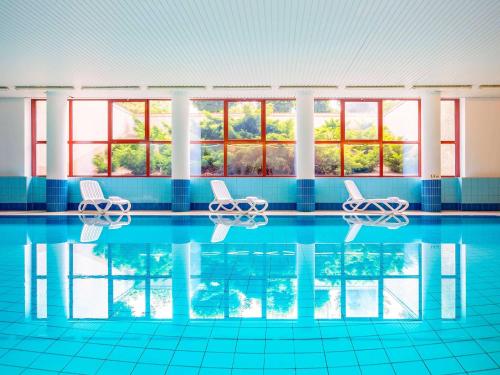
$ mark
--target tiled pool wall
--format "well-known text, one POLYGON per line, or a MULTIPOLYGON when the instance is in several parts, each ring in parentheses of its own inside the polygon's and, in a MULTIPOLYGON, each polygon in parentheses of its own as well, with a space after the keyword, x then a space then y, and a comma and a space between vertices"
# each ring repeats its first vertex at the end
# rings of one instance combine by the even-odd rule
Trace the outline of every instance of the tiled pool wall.
MULTIPOLYGON (((442 182, 442 210, 500 210, 500 178, 444 178, 442 182)), ((117 195, 125 197, 133 203, 134 209, 153 210, 171 210, 171 180, 167 178, 95 178, 101 185, 105 195, 117 195)), ((224 180, 234 197, 249 196, 261 196, 269 201, 271 209, 296 209, 297 186, 295 178, 225 178, 224 180)), ((0 177, 0 210, 42 210, 46 208, 46 182, 44 177, 0 177)), ((411 209, 421 209, 421 178, 359 178, 354 179, 362 192, 367 197, 398 196, 409 201, 411 209)), ((315 180, 316 210, 338 210, 347 197, 342 178, 319 178, 315 180)), ((206 209, 212 198, 209 178, 192 178, 191 183, 191 209, 206 209)), ((80 201, 79 182, 81 178, 69 178, 68 191, 68 209, 75 209, 80 201)))

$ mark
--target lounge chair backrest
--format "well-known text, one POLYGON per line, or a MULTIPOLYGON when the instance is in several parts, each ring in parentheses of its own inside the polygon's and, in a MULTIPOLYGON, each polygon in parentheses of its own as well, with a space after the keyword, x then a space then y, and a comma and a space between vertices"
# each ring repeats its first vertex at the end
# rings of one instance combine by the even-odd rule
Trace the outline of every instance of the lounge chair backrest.
POLYGON ((233 199, 230 194, 224 181, 220 180, 212 180, 211 183, 212 190, 216 200, 219 201, 232 201, 233 199))
POLYGON ((81 181, 80 182, 80 189, 83 200, 102 199, 104 199, 104 195, 98 182, 93 180, 83 180, 81 181))
POLYGON ((350 196, 353 200, 363 200, 364 198, 362 195, 353 180, 345 180, 344 182, 347 190, 350 196))

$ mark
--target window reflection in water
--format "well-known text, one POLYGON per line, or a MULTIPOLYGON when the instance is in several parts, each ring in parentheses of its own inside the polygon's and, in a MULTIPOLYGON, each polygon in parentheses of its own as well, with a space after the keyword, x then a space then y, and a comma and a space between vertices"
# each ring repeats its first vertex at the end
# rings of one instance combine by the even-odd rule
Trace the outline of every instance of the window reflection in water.
MULTIPOLYGON (((298 266, 302 248, 296 244, 220 244, 191 242, 187 244, 190 254, 184 265, 188 272, 180 277, 175 277, 173 248, 171 244, 99 244, 80 243, 68 244, 68 272, 69 319, 174 319, 176 303, 174 288, 188 289, 189 319, 301 319, 301 299, 314 295, 314 319, 396 319, 415 320, 424 319, 423 292, 423 245, 419 243, 395 244, 343 243, 320 243, 313 245, 314 253, 313 261, 298 266), (309 278, 314 280, 312 294, 298 287, 309 278)), ((430 276, 439 286, 442 319, 455 319, 460 317, 460 247, 455 244, 443 244, 438 248, 439 270, 430 276)), ((32 245, 31 268, 31 317, 39 319, 47 318, 47 296, 52 294, 47 289, 47 268, 48 245, 43 244, 32 245)))

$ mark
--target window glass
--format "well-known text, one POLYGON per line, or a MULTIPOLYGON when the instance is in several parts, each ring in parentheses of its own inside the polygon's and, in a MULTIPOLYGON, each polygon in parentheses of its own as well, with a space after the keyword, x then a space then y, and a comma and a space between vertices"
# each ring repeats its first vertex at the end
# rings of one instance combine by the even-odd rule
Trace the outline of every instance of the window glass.
POLYGON ((262 144, 229 144, 227 147, 227 172, 229 176, 257 176, 262 175, 262 144))
POLYGON ((36 141, 45 141, 46 139, 47 123, 46 100, 35 100, 36 116, 36 141))
POLYGON ((315 172, 317 176, 340 176, 340 144, 315 144, 315 172))
POLYGON ((383 141, 418 141, 418 102, 414 100, 383 100, 383 141))
POLYGON ((138 101, 136 102, 113 102, 112 107, 112 120, 113 139, 145 139, 145 101, 138 101))
POLYGON ((295 173, 294 163, 295 159, 295 145, 291 144, 268 144, 266 147, 266 164, 267 174, 270 175, 293 176, 295 173))
POLYGON ((191 140, 224 140, 224 101, 196 100, 191 102, 190 111, 190 118, 191 140))
POLYGON ((168 141, 172 139, 172 120, 171 101, 167 100, 150 100, 149 103, 149 107, 150 129, 149 134, 150 140, 155 141, 168 141))
POLYGON ((73 175, 78 176, 92 176, 107 175, 108 171, 108 156, 107 152, 108 148, 107 144, 73 144, 73 175))
POLYGON ((80 100, 76 100, 72 102, 72 138, 76 141, 106 141, 108 138, 108 101, 80 100))
POLYGON ((383 172, 384 176, 409 176, 418 175, 418 144, 384 144, 383 149, 384 170, 383 172))
POLYGON ((153 176, 171 176, 171 167, 172 153, 171 144, 151 144, 150 147, 150 174, 153 176))
POLYGON ((39 176, 45 176, 47 172, 47 154, 46 156, 47 145, 44 143, 40 143, 36 144, 36 175, 39 176))
POLYGON ((441 141, 455 141, 455 100, 441 100, 441 141))
POLYGON ((455 162, 456 158, 455 151, 455 144, 450 143, 441 144, 441 176, 455 176, 455 162))
POLYGON ((295 139, 295 121, 296 117, 295 112, 295 100, 280 100, 278 101, 266 101, 266 139, 273 141, 289 141, 295 139))
POLYGON ((146 175, 146 144, 112 144, 112 175, 119 176, 142 176, 146 175))
POLYGON ((220 176, 224 174, 224 148, 223 144, 191 144, 191 176, 220 176))
POLYGON ((314 105, 314 128, 315 140, 336 141, 340 141, 340 128, 341 124, 340 113, 340 102, 337 100, 315 100, 314 105))
POLYGON ((365 144, 349 144, 344 146, 344 175, 349 176, 363 175, 368 176, 378 176, 380 168, 379 145, 365 144))
POLYGON ((347 102, 345 104, 345 139, 350 140, 374 140, 378 139, 378 102, 347 102))
POLYGON ((250 140, 261 139, 261 103, 257 101, 243 101, 239 102, 230 102, 228 106, 228 125, 229 139, 245 139, 250 140))

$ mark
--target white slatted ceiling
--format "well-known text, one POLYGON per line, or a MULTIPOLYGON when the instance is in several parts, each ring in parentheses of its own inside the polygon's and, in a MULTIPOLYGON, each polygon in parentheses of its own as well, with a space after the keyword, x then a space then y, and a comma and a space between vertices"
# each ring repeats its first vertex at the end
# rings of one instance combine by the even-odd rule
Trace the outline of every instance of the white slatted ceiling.
MULTIPOLYGON (((31 85, 227 85, 366 85, 467 84, 475 85, 500 83, 500 0, 422 0, 412 1, 390 0, 365 1, 359 0, 210 0, 140 0, 67 0, 63 1, 3 0, 0 7, 0 86, 31 85)), ((3 97, 15 94, 12 89, 0 93, 3 97)))

